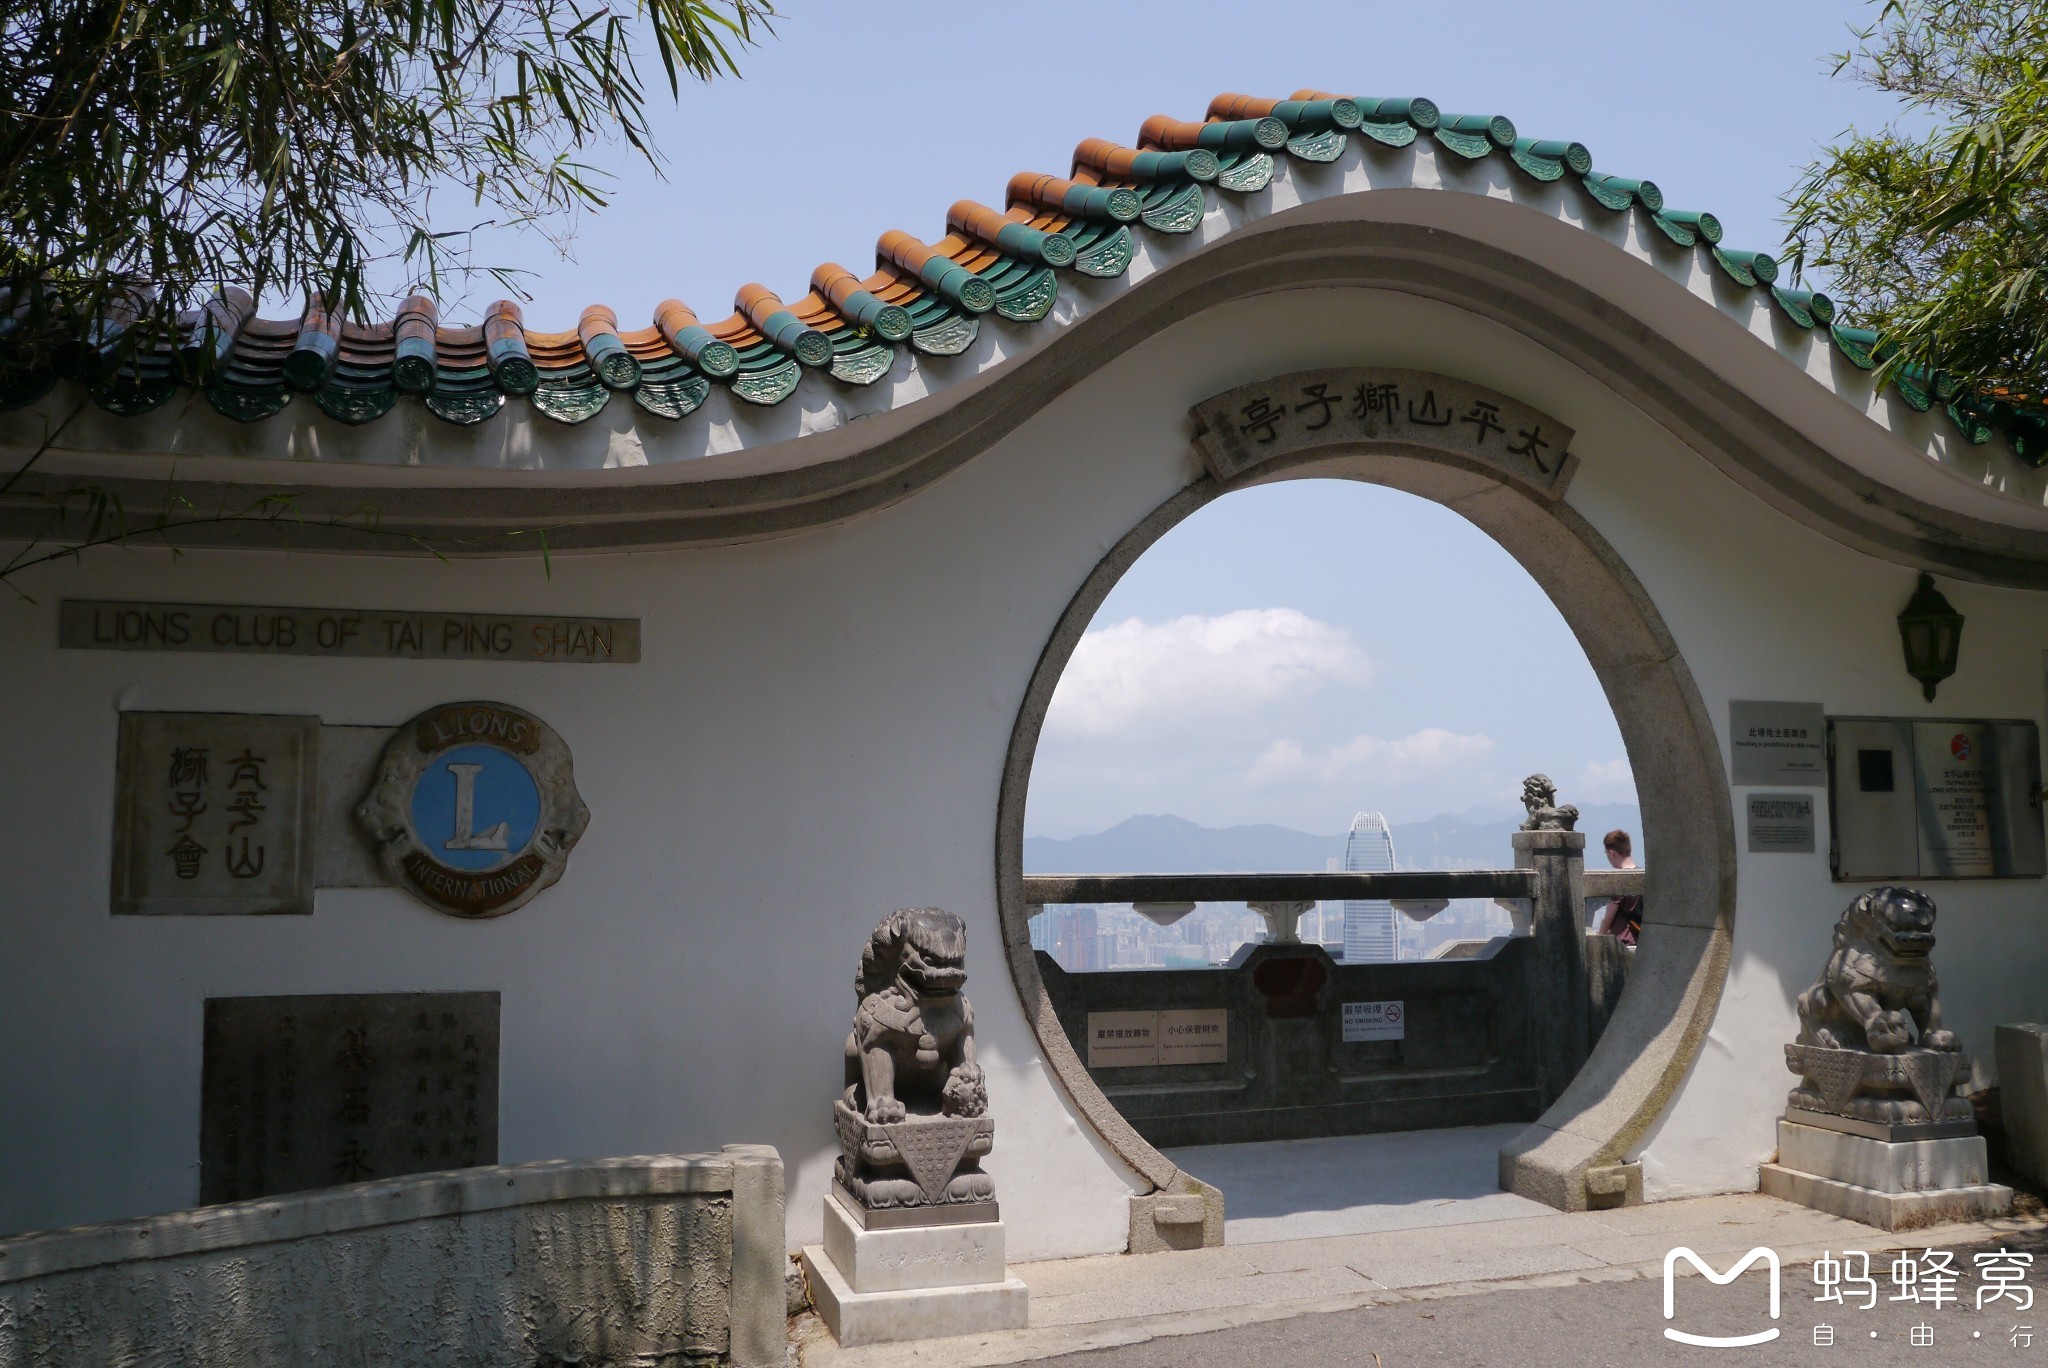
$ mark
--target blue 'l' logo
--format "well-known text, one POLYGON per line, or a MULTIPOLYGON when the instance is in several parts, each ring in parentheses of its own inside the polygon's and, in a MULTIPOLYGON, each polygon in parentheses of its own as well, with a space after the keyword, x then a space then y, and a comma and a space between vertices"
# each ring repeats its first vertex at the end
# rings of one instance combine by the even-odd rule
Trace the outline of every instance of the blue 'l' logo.
POLYGON ((436 756, 415 782, 411 799, 412 825, 423 846, 438 860, 452 867, 479 871, 497 868, 522 854, 533 840, 540 817, 540 794, 530 771, 512 754, 495 746, 479 744, 457 747, 436 756))

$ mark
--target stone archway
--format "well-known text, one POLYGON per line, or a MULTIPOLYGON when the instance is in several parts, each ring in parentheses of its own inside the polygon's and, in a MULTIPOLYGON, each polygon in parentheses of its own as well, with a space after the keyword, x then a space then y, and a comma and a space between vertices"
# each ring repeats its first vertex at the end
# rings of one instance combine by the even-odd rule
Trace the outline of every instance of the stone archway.
POLYGON ((1598 1192, 1641 1191, 1621 1168, 1665 1108, 1697 1056, 1727 977, 1735 895, 1734 828, 1719 746, 1699 691, 1656 607, 1614 548, 1564 500, 1574 469, 1570 430, 1527 403, 1451 376, 1357 368, 1298 373, 1239 387, 1197 405, 1190 415, 1206 471, 1134 526, 1086 576, 1040 655, 1012 734, 1000 795, 995 853, 1000 920, 1013 979, 1048 1064, 1075 1107, 1113 1151, 1154 1187, 1153 1195, 1132 1199, 1132 1249, 1160 1248, 1146 1226, 1156 1203, 1208 1202, 1205 1243, 1221 1243, 1216 1196, 1140 1137, 1095 1084, 1057 1021, 1033 957, 1021 881, 1023 822, 1031 767, 1052 693, 1084 631, 1116 582, 1165 533, 1217 497, 1254 484, 1310 477, 1360 479, 1428 498, 1460 514, 1506 549, 1550 597, 1582 646, 1615 714, 1641 794, 1646 841, 1658 852, 1648 871, 1646 933, 1621 1001, 1585 1066, 1555 1103, 1501 1152, 1501 1186, 1563 1210, 1587 1208, 1589 1178, 1598 1192))

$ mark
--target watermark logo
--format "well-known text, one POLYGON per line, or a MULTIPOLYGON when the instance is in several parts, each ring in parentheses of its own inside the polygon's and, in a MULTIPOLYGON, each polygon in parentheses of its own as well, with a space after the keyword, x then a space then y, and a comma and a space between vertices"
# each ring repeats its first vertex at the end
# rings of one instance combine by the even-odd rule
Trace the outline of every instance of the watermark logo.
MULTIPOLYGON (((1765 1262, 1769 1271, 1769 1318, 1779 1320, 1781 1295, 1779 1258, 1771 1248, 1755 1247, 1724 1272, 1717 1272, 1688 1247, 1676 1247, 1666 1254, 1663 1267, 1663 1308, 1666 1321, 1675 1319, 1674 1269, 1681 1257, 1713 1284, 1726 1286, 1759 1261, 1765 1262)), ((1775 1326, 1745 1335, 1729 1336, 1698 1335, 1667 1326, 1662 1333, 1669 1340, 1699 1347, 1734 1348, 1757 1345, 1777 1339, 1782 1332, 1775 1326)))

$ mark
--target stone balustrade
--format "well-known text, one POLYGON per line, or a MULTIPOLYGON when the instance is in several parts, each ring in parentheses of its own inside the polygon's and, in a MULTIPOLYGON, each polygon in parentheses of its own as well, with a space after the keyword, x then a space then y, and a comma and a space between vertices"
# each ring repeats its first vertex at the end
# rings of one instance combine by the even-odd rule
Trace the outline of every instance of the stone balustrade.
POLYGON ((311 1364, 434 1364, 452 1368, 576 1364, 672 1364, 694 1368, 779 1368, 785 1361, 786 1273, 782 1162, 767 1146, 729 1146, 721 1153, 479 1167, 356 1184, 0 1240, 0 1368, 86 1363, 297 1368, 311 1364))
POLYGON ((1495 870, 1214 874, 1032 875, 1023 877, 1025 902, 1037 906, 1083 903, 1142 905, 1153 920, 1167 923, 1204 902, 1244 902, 1266 918, 1268 938, 1242 947, 1224 968, 1067 971, 1039 952, 1038 970, 1068 1040, 1105 1094, 1148 1143, 1175 1146, 1533 1120, 1561 1093, 1586 1059, 1619 996, 1630 953, 1611 939, 1584 934, 1589 903, 1643 891, 1643 870, 1585 871, 1581 832, 1540 831, 1515 834, 1516 867, 1495 870), (1298 915, 1320 900, 1386 900, 1424 919, 1457 898, 1493 900, 1513 913, 1516 933, 1438 960, 1348 965, 1294 934, 1298 915), (1195 1023, 1222 1036, 1219 1049, 1184 1048, 1164 1036, 1195 1023), (1162 1039, 1156 1063, 1131 1046, 1130 1030, 1144 1031, 1147 1014, 1156 1014, 1162 1039), (1384 1021, 1388 1003, 1398 1005, 1398 1022, 1384 1021), (1092 1040, 1095 1028, 1123 1034, 1092 1040))

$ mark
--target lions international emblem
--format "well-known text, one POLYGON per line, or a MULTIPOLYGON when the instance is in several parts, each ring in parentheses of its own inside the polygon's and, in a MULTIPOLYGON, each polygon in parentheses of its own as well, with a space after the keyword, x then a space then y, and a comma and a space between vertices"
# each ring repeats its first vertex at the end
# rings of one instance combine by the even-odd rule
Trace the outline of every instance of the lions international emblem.
POLYGON ((373 786, 356 812, 358 823, 376 847, 385 874, 431 907, 460 917, 495 917, 516 909, 559 878, 590 817, 576 789, 569 749, 552 729, 530 713, 500 703, 479 701, 439 706, 401 727, 383 750, 373 786))

